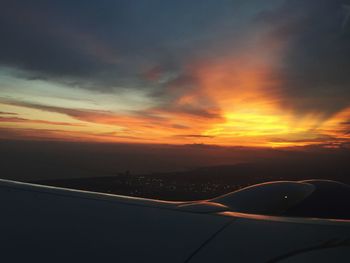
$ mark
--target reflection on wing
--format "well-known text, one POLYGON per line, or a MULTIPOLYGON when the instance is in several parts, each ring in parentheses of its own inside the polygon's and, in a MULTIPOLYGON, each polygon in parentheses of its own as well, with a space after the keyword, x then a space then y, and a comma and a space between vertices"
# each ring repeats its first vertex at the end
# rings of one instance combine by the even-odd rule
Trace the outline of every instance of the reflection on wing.
POLYGON ((283 181, 279 182, 265 183, 256 185, 222 196, 212 199, 216 202, 227 205, 233 211, 260 214, 277 214, 285 211, 299 203, 312 194, 315 188, 312 184, 301 182, 293 182, 283 181))

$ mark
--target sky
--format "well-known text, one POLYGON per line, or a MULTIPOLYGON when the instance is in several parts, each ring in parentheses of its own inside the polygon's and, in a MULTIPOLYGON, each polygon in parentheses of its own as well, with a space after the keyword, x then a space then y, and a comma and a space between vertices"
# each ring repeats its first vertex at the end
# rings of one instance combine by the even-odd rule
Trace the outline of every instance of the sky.
POLYGON ((2 0, 0 12, 0 139, 15 139, 176 144, 206 144, 230 146, 277 147, 320 145, 327 147, 349 147, 350 138, 350 1, 342 0, 161 0, 75 0, 46 1, 2 0))

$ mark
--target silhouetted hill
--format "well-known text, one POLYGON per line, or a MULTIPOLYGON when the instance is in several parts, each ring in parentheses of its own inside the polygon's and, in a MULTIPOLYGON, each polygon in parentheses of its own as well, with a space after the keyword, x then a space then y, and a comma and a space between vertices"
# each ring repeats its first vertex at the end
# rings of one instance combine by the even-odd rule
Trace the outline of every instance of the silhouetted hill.
POLYGON ((174 200, 197 199, 213 197, 246 186, 267 181, 282 180, 303 180, 315 178, 336 180, 350 184, 349 172, 350 168, 350 148, 327 148, 316 146, 297 148, 276 149, 233 147, 223 147, 204 145, 161 145, 77 143, 68 142, 0 141, 0 156, 1 178, 6 179, 40 183, 87 190, 174 200))
POLYGON ((349 171, 350 166, 345 159, 337 158, 332 161, 328 156, 327 161, 320 159, 296 159, 285 161, 276 162, 272 161, 262 161, 255 163, 245 163, 234 165, 204 167, 187 171, 179 172, 157 173, 145 175, 120 174, 113 177, 87 178, 64 180, 57 180, 39 181, 38 183, 71 188, 94 191, 161 199, 174 200, 186 200, 207 199, 251 185, 264 182, 280 180, 304 180, 317 178, 322 179, 330 179, 350 184, 349 171))

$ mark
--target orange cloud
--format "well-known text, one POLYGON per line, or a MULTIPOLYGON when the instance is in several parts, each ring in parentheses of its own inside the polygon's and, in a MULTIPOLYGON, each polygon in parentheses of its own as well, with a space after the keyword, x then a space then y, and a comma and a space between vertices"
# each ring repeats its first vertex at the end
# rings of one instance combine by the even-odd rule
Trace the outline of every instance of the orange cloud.
POLYGON ((35 133, 26 126, 26 130, 21 130, 26 137, 36 134, 46 137, 77 140, 139 142, 180 144, 187 143, 202 143, 224 145, 257 146, 279 147, 284 146, 299 146, 315 144, 328 144, 337 145, 348 142, 350 138, 350 107, 328 117, 321 112, 300 112, 287 102, 288 98, 283 92, 283 79, 279 74, 279 69, 283 61, 285 46, 280 44, 276 40, 268 41, 264 40, 253 48, 234 53, 224 58, 193 62, 185 70, 183 79, 178 79, 169 83, 165 90, 168 100, 157 106, 142 111, 128 112, 116 112, 82 109, 74 109, 14 101, 0 101, 4 104, 60 114, 68 116, 83 123, 86 128, 77 130, 68 129, 69 124, 47 120, 28 121, 20 116, 15 118, 1 117, 0 125, 4 127, 14 130, 14 126, 8 127, 3 126, 6 121, 16 123, 25 122, 40 123, 40 133, 35 133), (53 124, 63 126, 56 130, 45 129, 45 125, 53 124))

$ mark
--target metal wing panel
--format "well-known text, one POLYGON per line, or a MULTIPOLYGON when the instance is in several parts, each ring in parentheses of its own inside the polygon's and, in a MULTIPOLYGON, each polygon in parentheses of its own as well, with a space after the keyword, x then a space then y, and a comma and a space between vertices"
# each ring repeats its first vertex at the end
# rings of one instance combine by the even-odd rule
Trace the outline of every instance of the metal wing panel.
MULTIPOLYGON (((232 223, 222 231, 209 243, 204 247, 192 258, 191 263, 216 262, 224 263, 241 262, 259 263, 264 262, 268 263, 281 262, 305 262, 292 259, 298 259, 316 257, 320 252, 323 256, 322 259, 329 260, 321 262, 334 262, 334 251, 339 251, 338 255, 337 262, 347 262, 350 257, 350 226, 349 222, 336 222, 324 220, 291 219, 281 220, 277 217, 245 218, 238 215, 232 223)), ((307 262, 319 262, 317 261, 304 261, 307 262)))
POLYGON ((3 262, 131 262, 183 262, 204 242, 233 218, 179 211, 172 209, 172 203, 162 205, 157 202, 148 201, 118 197, 115 201, 112 196, 107 197, 76 191, 70 191, 50 189, 23 184, 14 184, 3 182, 0 186, 0 209, 1 213, 0 224, 0 236, 1 258, 3 262))

